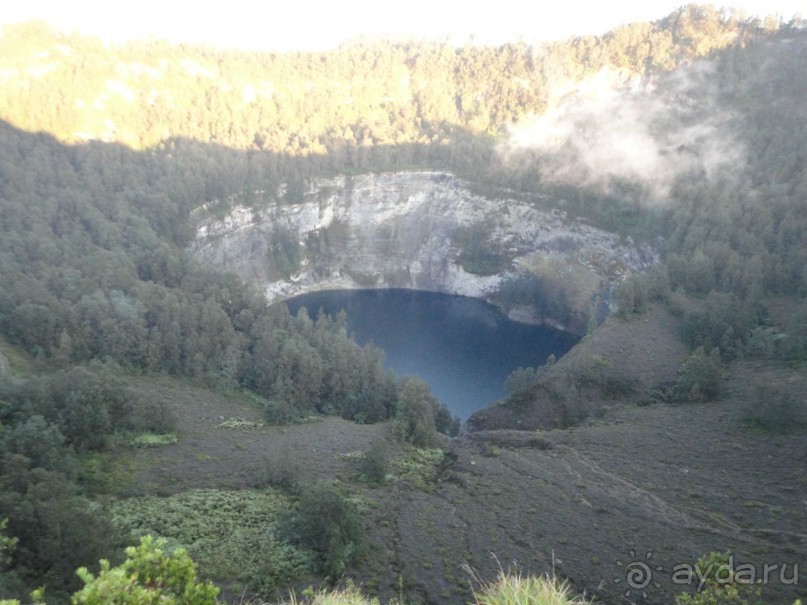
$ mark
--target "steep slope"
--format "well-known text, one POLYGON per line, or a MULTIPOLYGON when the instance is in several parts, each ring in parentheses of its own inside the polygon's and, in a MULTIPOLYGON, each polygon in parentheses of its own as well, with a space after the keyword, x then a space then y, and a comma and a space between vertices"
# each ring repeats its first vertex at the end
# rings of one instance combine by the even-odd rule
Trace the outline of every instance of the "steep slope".
POLYGON ((598 306, 608 306, 614 288, 628 273, 644 271, 658 261, 658 254, 648 245, 638 246, 558 211, 511 199, 492 199, 471 193, 467 184, 447 173, 409 172, 315 179, 299 203, 285 203, 283 193, 264 193, 253 207, 237 206, 224 218, 205 216, 204 210, 195 213, 199 224, 192 252, 205 265, 233 271, 263 288, 270 302, 321 289, 394 287, 420 289, 482 298, 501 305, 514 319, 549 322, 581 334, 598 306), (518 284, 541 284, 541 292, 526 296, 518 291, 518 284), (562 301, 553 308, 547 308, 547 298, 562 301))

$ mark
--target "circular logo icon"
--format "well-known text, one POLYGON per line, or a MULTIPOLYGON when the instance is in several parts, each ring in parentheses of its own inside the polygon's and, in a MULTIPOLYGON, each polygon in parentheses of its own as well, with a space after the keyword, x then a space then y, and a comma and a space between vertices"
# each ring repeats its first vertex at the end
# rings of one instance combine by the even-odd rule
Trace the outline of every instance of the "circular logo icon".
POLYGON ((647 588, 651 586, 659 588, 661 584, 653 581, 654 572, 659 572, 663 571, 663 566, 654 566, 651 561, 653 553, 649 551, 645 553, 644 560, 637 560, 636 552, 630 549, 629 553, 630 559, 624 564, 620 559, 615 562, 622 569, 623 575, 614 579, 614 584, 620 584, 624 582, 625 589, 624 596, 630 598, 632 597, 644 599, 648 598, 647 588))

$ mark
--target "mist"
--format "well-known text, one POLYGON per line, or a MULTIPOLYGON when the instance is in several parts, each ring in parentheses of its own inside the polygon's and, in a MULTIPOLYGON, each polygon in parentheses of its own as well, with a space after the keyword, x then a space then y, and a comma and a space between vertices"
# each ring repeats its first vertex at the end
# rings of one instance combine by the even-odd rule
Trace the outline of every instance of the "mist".
POLYGON ((721 109, 717 97, 717 90, 710 80, 713 75, 710 64, 703 62, 676 71, 652 82, 607 69, 580 82, 556 82, 551 88, 546 113, 509 125, 507 139, 498 150, 505 163, 521 166, 526 161, 536 166, 545 182, 570 184, 610 191, 616 183, 628 181, 643 186, 646 203, 664 203, 677 179, 687 174, 712 180, 737 175, 745 163, 745 150, 732 133, 732 115, 721 109))

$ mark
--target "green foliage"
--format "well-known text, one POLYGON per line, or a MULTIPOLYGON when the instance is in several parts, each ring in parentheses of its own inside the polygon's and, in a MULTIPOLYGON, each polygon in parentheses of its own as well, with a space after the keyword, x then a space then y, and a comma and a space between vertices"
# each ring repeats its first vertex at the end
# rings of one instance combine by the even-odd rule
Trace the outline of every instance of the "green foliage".
MULTIPOLYGON (((360 591, 352 582, 348 581, 346 585, 340 586, 331 590, 321 589, 316 591, 311 589, 304 591, 304 599, 301 601, 293 592, 287 602, 283 602, 282 605, 300 605, 304 603, 307 605, 379 605, 379 600, 376 598, 369 598, 362 594, 360 591)), ((391 600, 390 605, 402 605, 399 601, 391 600)))
POLYGON ((407 378, 404 383, 398 405, 396 420, 399 431, 404 440, 418 447, 427 448, 435 445, 437 441, 437 434, 434 414, 438 404, 426 383, 420 379, 414 378, 407 378))
POLYGON ((12 553, 18 541, 17 539, 6 534, 6 530, 8 523, 8 519, 3 517, 0 521, 0 569, 2 569, 10 562, 12 553))
POLYGON ((559 280, 529 272, 522 272, 503 280, 497 298, 503 306, 507 307, 525 305, 535 309, 539 314, 561 322, 566 322, 571 318, 568 300, 563 285, 559 280))
POLYGON ((465 227, 459 227, 453 235, 453 242, 462 252, 458 261, 467 272, 478 275, 492 275, 500 273, 511 265, 512 259, 502 252, 497 250, 494 235, 495 225, 490 220, 465 227))
POLYGON ((760 599, 761 589, 735 573, 731 553, 712 552, 699 558, 695 566, 695 572, 700 583, 698 591, 694 595, 683 593, 676 596, 675 605, 763 605, 760 599))
POLYGON ((391 461, 391 466, 398 479, 425 491, 433 490, 439 475, 439 470, 445 459, 445 453, 440 449, 430 449, 412 448, 391 461))
POLYGON ((775 384, 757 385, 752 401, 747 403, 741 411, 741 419, 749 425, 769 432, 780 433, 802 430, 807 424, 807 410, 801 398, 784 386, 775 384))
POLYGON ((674 398, 680 402, 702 402, 717 399, 723 391, 723 370, 720 350, 716 348, 707 353, 704 347, 698 347, 685 361, 680 370, 674 388, 674 398))
POLYGON ((634 393, 636 385, 617 368, 612 365, 609 359, 599 354, 579 359, 572 368, 572 380, 575 388, 596 388, 604 397, 613 398, 627 397, 634 393))
POLYGON ((370 449, 364 454, 361 465, 361 472, 369 481, 380 484, 385 482, 390 471, 390 466, 389 447, 386 441, 382 439, 377 439, 372 445, 370 449))
POLYGON ((419 447, 433 447, 439 440, 438 433, 453 436, 458 434, 460 427, 460 422, 458 417, 451 414, 448 408, 434 397, 427 383, 417 377, 408 377, 403 380, 398 400, 395 421, 397 432, 403 440, 419 447))
MULTIPOLYGON (((805 129, 801 106, 805 84, 803 27, 800 22, 761 31, 755 22, 705 7, 683 7, 656 24, 630 24, 604 36, 557 42, 539 50, 520 44, 457 48, 438 43, 349 45, 326 55, 239 54, 155 44, 109 47, 34 25, 6 28, 0 36, 1 64, 18 75, 0 89, 0 332, 13 369, 29 379, 0 385, 1 510, 18 542, 14 570, 61 588, 70 585, 71 566, 87 564, 113 549, 107 520, 76 488, 75 452, 103 451, 118 432, 169 434, 173 422, 162 403, 132 398, 118 378, 121 371, 154 371, 187 377, 201 384, 251 389, 264 399, 270 419, 290 419, 316 411, 370 423, 397 417, 406 440, 426 444, 455 424, 447 411, 399 384, 384 370, 379 351, 354 346, 339 319, 291 317, 282 305, 268 308, 261 292, 234 277, 205 270, 187 252, 195 230, 189 213, 204 203, 223 214, 234 199, 254 202, 258 190, 281 203, 299 202, 312 175, 436 166, 484 182, 489 191, 562 200, 566 211, 621 233, 663 238, 666 266, 649 276, 648 298, 664 298, 671 288, 700 299, 684 318, 685 338, 693 349, 716 350, 728 361, 750 347, 800 364, 807 358, 807 330, 803 308, 780 326, 762 325, 761 301, 771 294, 807 295, 805 129), (680 174, 661 210, 639 183, 608 183, 609 192, 544 182, 554 159, 528 151, 505 162, 495 151, 494 133, 528 115, 541 116, 548 103, 547 73, 576 82, 609 66, 652 78, 660 95, 679 99, 676 67, 707 55, 711 69, 685 75, 692 85, 673 123, 650 125, 669 133, 678 125, 690 132, 695 113, 716 105, 745 153, 742 178, 705 178, 694 169, 680 174), (111 94, 102 109, 75 101, 99 96, 111 80, 135 90, 133 102, 111 94), (274 90, 245 104, 243 93, 271 80, 274 90), (203 79, 175 66, 197 64, 215 76, 203 79), (116 124, 116 144, 102 143, 108 122, 116 124), (35 62, 46 55, 53 64, 44 73, 35 62), (88 132, 95 140, 62 144, 88 132), (123 74, 120 65, 145 66, 123 74)), ((467 242, 466 268, 483 273, 509 265, 509 256, 489 241, 494 225, 480 224, 456 234, 467 242)), ((678 381, 680 398, 704 399, 719 391, 719 361, 697 351, 678 381)), ((504 287, 511 301, 543 301, 542 313, 557 318, 568 310, 554 280, 526 276, 504 287)), ((298 235, 276 228, 268 267, 278 274, 291 274, 301 263, 298 235)), ((617 394, 625 386, 598 363, 583 370, 582 382, 617 394)), ((322 249, 345 235, 346 223, 335 222, 321 237, 322 249)), ((636 284, 624 297, 635 310, 645 297, 636 284)), ((675 151, 696 157, 696 148, 675 151)))
POLYGON ((727 293, 711 291, 702 302, 684 315, 683 332, 684 339, 693 349, 700 346, 708 348, 719 347, 723 356, 727 359, 733 359, 740 351, 758 320, 756 305, 743 303, 737 296, 727 293))
MULTIPOLYGON (((46 605, 44 598, 45 597, 45 593, 43 589, 37 589, 32 591, 30 597, 30 605, 46 605)), ((0 599, 0 605, 21 605, 20 601, 16 599, 0 599)))
POLYGON ((275 224, 269 238, 267 262, 269 275, 278 278, 288 278, 298 270, 303 258, 303 249, 299 239, 299 235, 290 229, 275 224))
POLYGON ((351 504, 333 484, 321 483, 308 488, 301 496, 294 515, 288 519, 284 532, 288 537, 314 553, 314 560, 318 570, 335 580, 349 567, 365 554, 365 531, 360 518, 351 504))
POLYGON ((184 549, 178 548, 169 554, 166 550, 166 542, 146 536, 141 539, 139 546, 126 548, 127 559, 118 567, 111 567, 109 561, 102 559, 100 571, 96 577, 85 568, 80 568, 77 572, 85 586, 74 594, 72 600, 73 605, 213 605, 217 603, 218 588, 209 582, 203 583, 197 579, 196 566, 184 549))
POLYGON ((634 314, 642 314, 646 309, 649 296, 649 291, 647 281, 643 276, 631 275, 620 283, 614 294, 615 302, 617 306, 620 317, 627 319, 634 314))
POLYGON ((298 486, 301 470, 298 459, 292 449, 287 447, 283 447, 264 458, 262 462, 262 468, 259 472, 258 477, 257 484, 263 486, 268 485, 283 488, 294 492, 298 486))
POLYGON ((307 570, 309 563, 306 554, 275 536, 278 518, 289 509, 288 500, 277 491, 230 491, 208 490, 191 490, 168 498, 149 496, 124 500, 117 503, 114 508, 115 517, 137 534, 158 536, 169 540, 169 544, 183 547, 198 564, 203 576, 224 580, 235 578, 251 584, 265 592, 284 587, 307 570))
POLYGON ((13 570, 22 578, 35 581, 56 592, 73 590, 78 584, 74 572, 77 567, 93 565, 103 556, 108 556, 122 546, 124 537, 103 506, 80 495, 74 483, 60 473, 39 468, 24 470, 18 466, 23 462, 16 457, 10 459, 0 494, 0 515, 7 517, 10 533, 18 539, 13 560, 13 570))
POLYGON ((511 395, 528 389, 536 383, 539 377, 539 371, 534 368, 529 368, 519 367, 508 375, 505 381, 505 387, 511 395))
MULTIPOLYGON (((162 402, 147 401, 135 396, 128 391, 113 365, 93 363, 86 367, 76 366, 48 375, 30 377, 22 381, 8 381, 0 383, 0 396, 17 408, 27 409, 29 414, 35 415, 24 422, 39 422, 43 420, 57 427, 67 443, 78 450, 101 450, 108 447, 110 438, 116 431, 171 431, 174 421, 162 402)), ((54 441, 57 437, 49 437, 47 441, 54 441)))
POLYGON ((141 433, 133 436, 127 440, 127 444, 134 447, 141 447, 145 448, 152 447, 158 447, 177 443, 178 439, 174 433, 164 434, 141 433))
POLYGON ((509 394, 507 400, 507 404, 515 407, 522 407, 527 405, 532 399, 532 389, 538 383, 540 376, 540 370, 532 368, 525 368, 519 367, 508 375, 505 381, 505 387, 509 394))

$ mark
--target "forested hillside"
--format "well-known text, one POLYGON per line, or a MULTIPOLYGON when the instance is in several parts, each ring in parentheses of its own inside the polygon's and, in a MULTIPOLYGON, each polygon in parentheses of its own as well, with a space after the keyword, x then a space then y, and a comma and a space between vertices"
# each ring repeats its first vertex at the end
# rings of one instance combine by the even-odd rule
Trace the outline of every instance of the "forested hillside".
MULTIPOLYGON (((715 50, 779 30, 776 20, 761 22, 712 8, 689 6, 655 23, 632 23, 600 37, 589 37, 535 47, 512 43, 500 47, 470 46, 456 49, 445 44, 423 42, 349 45, 329 53, 239 53, 157 43, 109 47, 91 39, 61 35, 36 22, 7 31, 2 40, 3 88, 0 98, 0 114, 15 125, 30 131, 46 130, 67 143, 99 138, 143 149, 171 138, 187 138, 242 149, 264 150, 295 155, 328 155, 327 163, 358 168, 377 167, 379 158, 367 157, 370 148, 409 143, 448 143, 459 127, 474 135, 500 133, 504 124, 544 111, 558 82, 578 81, 608 66, 643 75, 668 70, 715 50)), ((406 156, 387 165, 386 169, 412 160, 406 156)))
POLYGON ((9 519, 5 532, 19 540, 10 567, 1 577, 3 592, 18 595, 42 583, 56 591, 76 588, 75 568, 113 554, 127 539, 108 520, 102 500, 89 493, 85 462, 93 452, 109 451, 130 434, 170 432, 175 420, 160 401, 147 400, 128 390, 124 376, 166 374, 223 391, 249 391, 272 423, 317 413, 369 424, 398 418, 402 440, 421 446, 436 444, 436 432, 456 433, 456 420, 417 381, 402 381, 384 370, 382 352, 350 341, 343 317, 292 317, 283 305, 268 306, 260 293, 234 276, 202 268, 186 250, 194 234, 190 212, 206 204, 209 212, 226 212, 233 203, 258 204, 256 192, 271 192, 279 205, 299 200, 314 175, 422 167, 453 171, 489 195, 511 195, 560 208, 623 235, 650 242, 664 254, 665 263, 650 275, 630 278, 617 295, 624 316, 641 313, 650 300, 667 300, 684 315, 685 341, 725 360, 743 356, 803 363, 807 355, 807 76, 807 31, 801 21, 750 20, 708 7, 688 6, 654 23, 631 24, 604 35, 539 46, 462 47, 426 42, 354 44, 329 53, 268 54, 231 52, 161 43, 106 46, 92 39, 61 34, 36 23, 5 29, 0 40, 0 345, 13 363, 0 384, 0 517, 9 519), (637 164, 613 143, 639 128, 653 163, 637 164), (612 95, 594 108, 592 89, 612 95), (602 130, 610 115, 615 129, 602 130))

